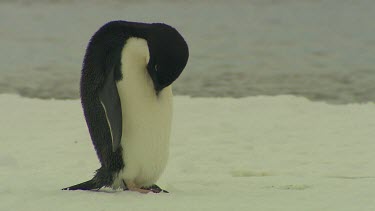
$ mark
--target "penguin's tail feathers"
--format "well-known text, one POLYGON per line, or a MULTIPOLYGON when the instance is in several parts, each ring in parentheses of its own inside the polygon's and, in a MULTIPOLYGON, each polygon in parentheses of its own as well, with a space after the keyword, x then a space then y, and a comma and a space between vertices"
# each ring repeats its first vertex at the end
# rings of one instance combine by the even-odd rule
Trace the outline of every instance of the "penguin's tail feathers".
POLYGON ((92 179, 85 182, 82 182, 82 183, 65 188, 61 189, 64 190, 90 190, 99 189, 104 186, 98 184, 93 180, 95 179, 92 179))
POLYGON ((70 187, 64 188, 61 190, 98 190, 103 187, 111 187, 113 182, 113 173, 107 170, 106 168, 102 167, 97 170, 95 175, 93 178, 93 179, 87 181, 70 187))

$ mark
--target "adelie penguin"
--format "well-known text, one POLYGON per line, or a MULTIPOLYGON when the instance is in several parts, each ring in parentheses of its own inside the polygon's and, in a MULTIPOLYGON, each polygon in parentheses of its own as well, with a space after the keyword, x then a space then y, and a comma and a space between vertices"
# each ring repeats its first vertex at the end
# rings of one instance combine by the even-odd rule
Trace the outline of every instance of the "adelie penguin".
POLYGON ((166 166, 169 152, 169 141, 171 129, 172 113, 172 92, 171 85, 179 76, 185 67, 189 54, 187 43, 177 30, 167 24, 157 23, 152 24, 121 21, 113 21, 104 25, 94 34, 89 43, 84 57, 80 87, 81 101, 85 117, 91 138, 101 165, 91 180, 63 189, 64 190, 95 190, 105 187, 142 192, 166 192, 155 184, 161 175, 166 166))

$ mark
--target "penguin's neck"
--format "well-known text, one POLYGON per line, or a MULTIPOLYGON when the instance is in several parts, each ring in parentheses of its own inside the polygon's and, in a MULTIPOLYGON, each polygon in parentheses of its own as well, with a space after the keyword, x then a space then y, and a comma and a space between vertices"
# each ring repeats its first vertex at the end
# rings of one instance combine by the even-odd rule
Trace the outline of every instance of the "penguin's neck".
POLYGON ((125 83, 124 86, 126 86, 127 92, 132 94, 129 97, 135 96, 140 97, 145 97, 152 98, 156 97, 156 92, 155 92, 152 80, 147 70, 147 65, 149 61, 150 56, 147 41, 143 39, 139 38, 129 38, 126 42, 124 48, 122 52, 122 68, 123 80, 118 83, 125 83))
POLYGON ((161 104, 165 103, 170 104, 172 101, 172 90, 171 86, 166 87, 157 94, 156 93, 153 82, 148 72, 147 67, 150 57, 147 41, 140 38, 129 38, 126 42, 123 49, 121 62, 122 64, 122 80, 118 81, 117 85, 122 105, 129 104, 133 104, 140 107, 145 106, 150 110, 158 108, 161 104))

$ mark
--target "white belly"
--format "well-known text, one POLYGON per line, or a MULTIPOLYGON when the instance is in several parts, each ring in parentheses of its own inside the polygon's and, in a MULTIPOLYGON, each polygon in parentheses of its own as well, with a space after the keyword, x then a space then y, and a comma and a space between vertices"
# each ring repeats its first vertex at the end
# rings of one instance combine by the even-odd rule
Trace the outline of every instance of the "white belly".
POLYGON ((148 73, 146 68, 149 58, 148 50, 146 41, 142 39, 131 38, 125 46, 122 55, 122 60, 123 80, 117 83, 117 85, 122 107, 122 114, 123 124, 121 145, 123 149, 123 159, 125 167, 118 175, 118 179, 133 183, 139 187, 152 185, 157 181, 165 168, 167 162, 169 151, 169 143, 172 115, 172 94, 171 87, 166 87, 156 96, 152 81, 148 73))

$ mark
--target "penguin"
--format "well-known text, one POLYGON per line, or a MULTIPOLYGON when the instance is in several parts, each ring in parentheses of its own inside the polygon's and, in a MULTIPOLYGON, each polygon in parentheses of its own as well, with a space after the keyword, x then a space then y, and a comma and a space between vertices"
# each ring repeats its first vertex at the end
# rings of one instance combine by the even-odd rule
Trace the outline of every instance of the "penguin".
POLYGON ((169 142, 172 119, 172 102, 173 98, 171 85, 180 75, 186 66, 189 55, 188 45, 182 36, 175 28, 163 23, 144 23, 124 21, 119 20, 106 23, 94 34, 88 44, 84 58, 80 83, 80 93, 82 106, 89 133, 101 166, 95 173, 93 179, 61 190, 98 190, 104 187, 147 193, 152 192, 156 193, 169 191, 161 189, 156 183, 166 166, 169 152, 169 142))

